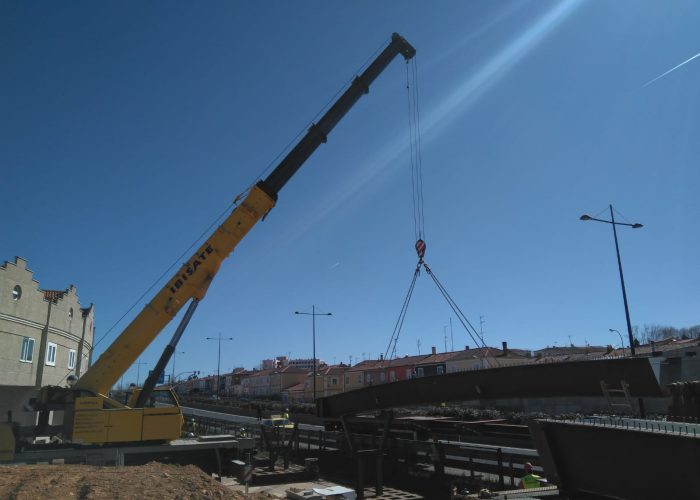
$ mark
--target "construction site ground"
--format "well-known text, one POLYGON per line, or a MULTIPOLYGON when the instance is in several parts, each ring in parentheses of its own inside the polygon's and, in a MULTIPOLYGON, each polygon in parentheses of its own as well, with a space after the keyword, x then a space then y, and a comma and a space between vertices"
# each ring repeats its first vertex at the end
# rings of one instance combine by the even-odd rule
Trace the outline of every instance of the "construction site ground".
POLYGON ((12 500, 31 500, 39 498, 74 499, 78 500, 99 499, 168 499, 191 500, 228 499, 269 499, 269 494, 251 492, 247 495, 232 489, 214 480, 197 467, 192 465, 184 466, 157 463, 153 462, 142 466, 110 467, 79 465, 16 465, 0 466, 0 498, 12 500))

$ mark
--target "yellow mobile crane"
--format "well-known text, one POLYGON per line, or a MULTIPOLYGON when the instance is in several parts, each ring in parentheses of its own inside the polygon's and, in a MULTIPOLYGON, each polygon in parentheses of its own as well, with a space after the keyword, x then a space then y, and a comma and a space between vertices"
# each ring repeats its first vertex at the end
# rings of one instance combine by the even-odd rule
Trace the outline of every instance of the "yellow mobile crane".
POLYGON ((129 443, 161 441, 170 441, 180 437, 183 420, 182 414, 173 393, 174 406, 160 407, 148 406, 156 380, 165 367, 198 303, 205 295, 222 262, 255 224, 274 207, 279 191, 317 148, 362 95, 368 93, 370 85, 397 55, 402 55, 407 61, 415 55, 415 50, 403 37, 394 33, 389 44, 352 83, 349 87, 279 164, 269 176, 252 187, 244 200, 153 298, 83 376, 71 387, 46 386, 42 388, 33 406, 39 412, 38 425, 30 429, 11 429, 13 424, 0 424, 0 460, 13 456, 16 443, 31 442, 36 435, 58 436, 63 442, 84 444, 129 443), (126 404, 109 397, 109 390, 188 301, 189 306, 172 339, 143 388, 134 392, 126 404), (63 411, 63 422, 61 426, 49 425, 50 411, 63 411))

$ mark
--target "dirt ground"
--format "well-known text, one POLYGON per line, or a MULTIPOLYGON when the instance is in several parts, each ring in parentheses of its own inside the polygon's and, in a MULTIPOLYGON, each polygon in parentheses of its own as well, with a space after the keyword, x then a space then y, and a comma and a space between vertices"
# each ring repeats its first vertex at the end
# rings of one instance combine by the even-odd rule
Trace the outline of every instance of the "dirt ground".
POLYGON ((39 498, 87 500, 98 499, 167 499, 190 500, 229 499, 265 499, 270 498, 265 494, 252 494, 247 496, 229 489, 212 479, 195 466, 166 465, 153 462, 144 466, 105 467, 78 465, 34 465, 0 466, 0 498, 12 500, 31 500, 39 498))

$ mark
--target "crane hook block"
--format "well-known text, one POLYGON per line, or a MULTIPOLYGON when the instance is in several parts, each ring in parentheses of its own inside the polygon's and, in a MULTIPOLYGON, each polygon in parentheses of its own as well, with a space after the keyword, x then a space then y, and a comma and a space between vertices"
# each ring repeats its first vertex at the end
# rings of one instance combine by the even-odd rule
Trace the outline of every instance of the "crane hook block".
POLYGON ((415 245, 415 246, 419 259, 422 261, 424 257, 426 249, 426 244, 422 239, 418 239, 415 245))

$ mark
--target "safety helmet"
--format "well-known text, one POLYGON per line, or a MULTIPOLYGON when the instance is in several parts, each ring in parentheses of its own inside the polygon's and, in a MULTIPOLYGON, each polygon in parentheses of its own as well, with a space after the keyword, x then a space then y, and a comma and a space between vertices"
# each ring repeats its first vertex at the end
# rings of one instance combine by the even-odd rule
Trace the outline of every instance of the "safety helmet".
POLYGON ((533 467, 531 463, 530 462, 526 462, 524 465, 524 469, 529 472, 531 471, 533 467))

